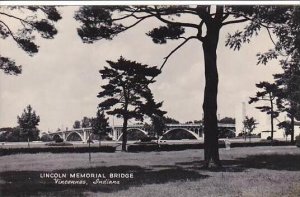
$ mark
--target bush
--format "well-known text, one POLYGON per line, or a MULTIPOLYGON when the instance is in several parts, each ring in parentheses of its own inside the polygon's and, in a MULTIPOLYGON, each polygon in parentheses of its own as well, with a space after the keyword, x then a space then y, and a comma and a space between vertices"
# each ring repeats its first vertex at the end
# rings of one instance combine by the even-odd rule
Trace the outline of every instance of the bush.
POLYGON ((300 147, 300 135, 296 136, 296 146, 299 147, 300 147))
POLYGON ((272 140, 271 136, 269 136, 265 139, 269 140, 272 140))
POLYGON ((97 152, 103 152, 114 153, 116 150, 116 148, 112 146, 92 147, 75 147, 71 146, 73 147, 44 147, 24 148, 4 148, 0 149, 0 156, 14 154, 33 154, 45 152, 56 153, 78 153, 97 152))
MULTIPOLYGON (((137 144, 129 145, 127 151, 130 152, 140 152, 159 151, 179 151, 189 149, 203 149, 204 147, 205 146, 201 143, 193 144, 159 144, 159 146, 155 143, 151 144, 150 143, 146 144, 137 144)), ((220 149, 225 147, 224 142, 223 144, 219 144, 220 149)))
POLYGON ((129 145, 127 149, 128 152, 139 152, 143 151, 144 152, 157 151, 159 150, 157 144, 136 144, 132 145, 129 145))
POLYGON ((44 145, 49 146, 72 146, 73 144, 72 143, 64 142, 57 142, 53 143, 47 143, 44 145))
POLYGON ((41 137, 41 141, 46 142, 52 141, 51 137, 49 136, 51 135, 46 134, 41 137))
POLYGON ((231 143, 231 147, 247 147, 264 146, 285 146, 294 145, 294 143, 283 141, 273 140, 273 142, 267 140, 263 140, 259 142, 241 142, 231 143))
MULTIPOLYGON (((128 148, 128 152, 139 152, 160 151, 177 151, 189 149, 201 149, 205 148, 203 143, 191 144, 161 144, 158 146, 157 144, 143 143, 145 144, 139 143, 135 143, 137 144, 129 145, 128 148)), ((229 146, 233 148, 236 147, 246 147, 265 146, 283 146, 294 145, 294 143, 282 141, 276 141, 278 140, 273 141, 273 143, 270 141, 264 140, 266 141, 254 142, 232 142, 229 146)), ((225 148, 225 143, 223 140, 219 140, 219 148, 225 148)))
POLYGON ((88 139, 87 142, 88 143, 94 143, 92 139, 88 139))
POLYGON ((107 135, 103 136, 101 136, 101 141, 112 141, 112 138, 107 135))
POLYGON ((59 137, 60 138, 55 138, 55 142, 58 143, 62 143, 63 141, 63 139, 59 137))
POLYGON ((261 133, 259 133, 258 132, 257 137, 261 138, 261 133))
POLYGON ((243 135, 243 133, 239 133, 238 136, 238 137, 242 137, 243 135))
POLYGON ((156 138, 154 137, 150 137, 146 136, 148 137, 143 137, 139 140, 142 142, 150 142, 154 139, 156 138))

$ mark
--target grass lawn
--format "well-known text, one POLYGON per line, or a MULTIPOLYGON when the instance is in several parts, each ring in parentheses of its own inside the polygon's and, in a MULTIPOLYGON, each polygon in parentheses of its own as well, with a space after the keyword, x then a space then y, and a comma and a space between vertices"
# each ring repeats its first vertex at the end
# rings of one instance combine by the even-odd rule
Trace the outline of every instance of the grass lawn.
POLYGON ((192 150, 164 152, 126 153, 122 152, 110 153, 92 153, 92 162, 88 162, 88 153, 56 154, 45 153, 35 154, 8 155, 0 157, 0 196, 99 196, 104 197, 109 196, 130 197, 134 196, 141 197, 148 197, 182 196, 186 197, 201 196, 280 196, 300 196, 300 148, 293 146, 283 146, 281 147, 258 147, 234 148, 230 150, 220 149, 220 154, 224 167, 218 170, 204 170, 200 168, 203 158, 203 150, 192 150), (120 184, 93 184, 94 179, 89 178, 73 179, 86 181, 84 185, 72 184, 55 184, 53 179, 47 178, 40 178, 40 173, 52 172, 60 174, 85 173, 100 173, 108 177, 110 173, 133 173, 134 179, 111 178, 120 184))

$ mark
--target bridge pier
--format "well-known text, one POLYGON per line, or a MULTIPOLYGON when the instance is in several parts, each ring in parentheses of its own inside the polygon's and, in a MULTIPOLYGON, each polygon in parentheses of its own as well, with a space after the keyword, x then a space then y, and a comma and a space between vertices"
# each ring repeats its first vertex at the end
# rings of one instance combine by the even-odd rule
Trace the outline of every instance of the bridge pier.
POLYGON ((87 137, 88 135, 86 130, 84 128, 83 131, 83 142, 87 142, 87 137))
POLYGON ((63 141, 66 141, 66 134, 64 133, 62 133, 62 137, 63 141))
POLYGON ((112 130, 113 140, 115 140, 116 141, 118 137, 117 135, 117 131, 113 126, 112 130))

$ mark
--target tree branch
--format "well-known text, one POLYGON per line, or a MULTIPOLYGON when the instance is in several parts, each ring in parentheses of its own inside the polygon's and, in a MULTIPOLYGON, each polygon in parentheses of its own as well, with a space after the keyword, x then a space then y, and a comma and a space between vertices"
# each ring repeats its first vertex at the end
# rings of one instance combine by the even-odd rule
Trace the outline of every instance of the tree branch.
POLYGON ((8 26, 9 25, 5 25, 7 24, 2 21, 0 21, 0 23, 2 23, 7 29, 9 33, 16 42, 18 43, 18 39, 15 37, 13 33, 8 26))
POLYGON ((268 26, 262 23, 260 23, 254 20, 254 19, 247 16, 243 14, 231 12, 226 12, 223 14, 233 15, 239 17, 243 17, 248 20, 251 21, 252 21, 262 26, 262 27, 269 28, 276 28, 273 26, 268 26))
POLYGON ((270 28, 266 28, 269 36, 273 44, 276 46, 276 44, 272 37, 271 33, 269 29, 270 28))
POLYGON ((173 53, 174 53, 185 44, 190 40, 193 39, 197 38, 196 36, 192 36, 186 39, 174 49, 163 59, 165 59, 163 63, 160 67, 159 70, 161 71, 168 60, 173 53))
POLYGON ((166 23, 178 26, 190 27, 194 28, 198 28, 198 26, 194 24, 188 23, 174 22, 167 20, 158 15, 156 15, 156 18, 165 23, 166 23))
POLYGON ((22 24, 22 22, 27 24, 35 28, 33 24, 23 19, 9 14, 2 12, 0 12, 0 15, 4 15, 8 17, 13 18, 19 20, 22 24))
POLYGON ((200 41, 203 41, 204 36, 203 38, 202 36, 202 29, 204 22, 204 20, 202 19, 199 25, 198 30, 197 36, 200 41))
POLYGON ((195 8, 185 7, 180 7, 176 6, 176 10, 175 8, 173 12, 170 11, 170 10, 172 6, 170 6, 166 8, 157 8, 157 6, 153 6, 156 8, 150 8, 149 6, 147 7, 141 7, 135 9, 135 10, 128 8, 130 9, 125 9, 127 8, 123 9, 128 12, 136 12, 140 13, 147 12, 151 12, 151 10, 153 11, 154 9, 160 12, 160 15, 166 15, 179 14, 183 14, 185 13, 190 14, 197 15, 197 10, 195 8), (183 9, 180 9, 181 8, 183 9))
MULTIPOLYGON (((266 28, 269 36, 271 40, 275 47, 276 48, 276 44, 273 38, 272 37, 271 33, 269 29, 270 28, 266 28)), ((278 53, 282 56, 289 56, 289 55, 281 53, 279 50, 278 53)), ((276 50, 276 51, 277 51, 278 50, 276 50)))
POLYGON ((198 25, 193 24, 189 23, 176 22, 170 21, 161 17, 161 15, 157 9, 155 9, 156 13, 156 14, 150 11, 151 10, 146 10, 144 11, 154 16, 159 20, 165 23, 170 24, 177 26, 190 27, 194 28, 198 28, 198 25))
POLYGON ((245 19, 234 20, 225 22, 220 25, 224 26, 229 24, 240 23, 245 22, 249 20, 245 18, 245 19))
POLYGON ((270 101, 270 99, 258 99, 261 100, 266 101, 270 101))
POLYGON ((141 18, 141 19, 129 26, 126 26, 125 29, 121 30, 119 33, 127 30, 135 26, 147 18, 152 17, 152 15, 148 15, 146 16, 141 18))
POLYGON ((225 15, 224 13, 224 17, 223 15, 222 21, 225 21, 229 16, 229 14, 227 12, 225 15))
POLYGON ((136 19, 140 19, 144 17, 139 17, 134 14, 137 12, 133 11, 129 12, 130 11, 125 11, 130 13, 132 14, 128 14, 122 17, 113 19, 111 20, 114 21, 112 22, 121 20, 132 17, 136 19))

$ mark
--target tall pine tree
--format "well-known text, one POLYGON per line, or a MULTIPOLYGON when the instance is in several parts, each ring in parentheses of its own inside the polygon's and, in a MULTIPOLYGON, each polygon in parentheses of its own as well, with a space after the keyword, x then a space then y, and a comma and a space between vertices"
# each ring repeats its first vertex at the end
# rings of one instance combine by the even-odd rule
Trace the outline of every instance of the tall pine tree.
POLYGON ((249 104, 254 103, 260 101, 264 101, 265 105, 257 107, 255 107, 261 111, 262 112, 266 112, 269 116, 270 114, 271 134, 271 140, 273 140, 274 130, 274 118, 278 117, 279 115, 279 113, 277 109, 276 108, 276 104, 282 101, 278 98, 279 91, 280 92, 277 85, 273 83, 272 84, 268 82, 261 82, 257 84, 256 83, 256 87, 262 90, 257 92, 255 97, 250 97, 250 99, 249 104))
POLYGON ((105 67, 100 72, 102 79, 108 80, 108 84, 101 86, 103 90, 98 95, 99 98, 107 98, 98 105, 101 110, 108 110, 106 114, 115 115, 120 118, 123 118, 122 137, 122 150, 126 152, 127 136, 127 130, 128 120, 133 119, 143 121, 144 115, 163 114, 164 112, 159 109, 162 105, 162 103, 156 103, 153 98, 149 85, 154 82, 153 78, 157 76, 161 72, 155 67, 151 67, 132 61, 127 60, 122 57, 120 57, 117 62, 107 61, 110 67, 105 67))

